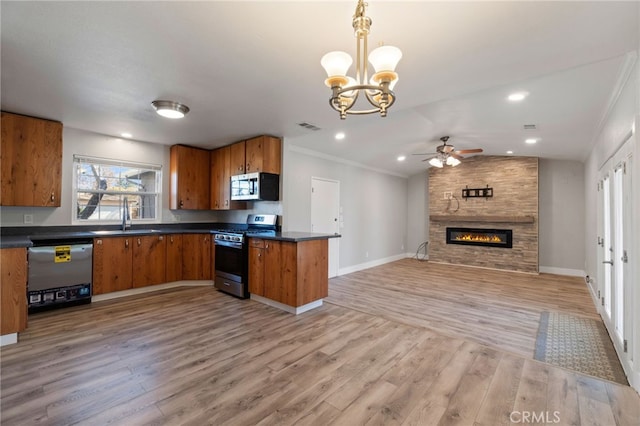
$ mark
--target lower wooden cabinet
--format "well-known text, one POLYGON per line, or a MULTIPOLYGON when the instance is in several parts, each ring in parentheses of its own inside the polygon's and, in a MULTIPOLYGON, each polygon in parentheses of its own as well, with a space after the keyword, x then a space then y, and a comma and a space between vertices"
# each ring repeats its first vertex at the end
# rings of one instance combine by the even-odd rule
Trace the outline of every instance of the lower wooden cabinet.
POLYGON ((294 307, 299 307, 328 296, 328 243, 326 239, 292 242, 251 238, 249 244, 249 292, 294 307))
POLYGON ((134 237, 132 272, 133 270, 132 283, 134 288, 158 284, 167 282, 166 275, 166 235, 154 235, 146 236, 134 237))
POLYGON ((182 269, 183 249, 183 238, 181 234, 170 234, 165 236, 166 242, 166 262, 165 266, 166 282, 179 281, 183 279, 182 269))
POLYGON ((12 334, 23 331, 26 327, 27 323, 27 252, 26 248, 6 248, 0 250, 0 266, 1 270, 0 289, 0 335, 12 334))
POLYGON ((211 234, 183 234, 182 280, 208 280, 212 279, 212 249, 211 234))
POLYGON ((132 263, 133 237, 110 237, 108 238, 98 238, 94 239, 93 248, 93 295, 96 295, 125 290, 132 288, 132 263))
POLYGON ((166 271, 165 267, 166 251, 165 235, 153 235, 149 236, 137 236, 98 238, 94 239, 93 254, 93 294, 97 295, 134 288, 158 284, 166 282, 166 271))

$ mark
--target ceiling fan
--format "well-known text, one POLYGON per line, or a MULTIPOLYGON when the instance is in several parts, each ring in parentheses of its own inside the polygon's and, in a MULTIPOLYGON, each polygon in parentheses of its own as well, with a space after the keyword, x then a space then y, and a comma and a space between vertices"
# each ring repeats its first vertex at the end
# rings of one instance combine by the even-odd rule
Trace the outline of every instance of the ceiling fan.
POLYGON ((421 161, 428 161, 432 166, 441 168, 445 165, 456 166, 460 163, 464 157, 461 156, 467 154, 480 153, 484 151, 479 148, 473 149, 455 150, 454 146, 447 143, 450 137, 448 136, 444 136, 439 139, 444 143, 436 147, 436 154, 413 154, 416 155, 432 155, 432 156, 421 161))

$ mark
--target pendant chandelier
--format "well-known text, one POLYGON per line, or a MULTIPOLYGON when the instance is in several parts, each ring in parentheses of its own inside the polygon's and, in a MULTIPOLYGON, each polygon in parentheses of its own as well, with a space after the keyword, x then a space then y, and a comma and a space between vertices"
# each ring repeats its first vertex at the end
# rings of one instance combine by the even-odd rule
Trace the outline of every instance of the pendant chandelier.
POLYGON ((347 114, 361 115, 379 112, 382 117, 386 117, 388 108, 395 102, 395 95, 392 90, 398 80, 398 74, 394 71, 402 55, 401 49, 391 46, 381 46, 375 49, 368 56, 368 47, 367 40, 372 20, 365 15, 366 4, 363 0, 359 0, 353 18, 353 27, 357 41, 356 60, 356 73, 355 78, 346 75, 353 61, 350 55, 345 52, 339 51, 330 52, 322 57, 321 62, 328 76, 324 83, 333 91, 329 102, 332 108, 340 113, 340 119, 346 119, 347 114), (363 103, 365 109, 356 109, 355 105, 359 97, 364 97, 369 104, 363 103), (368 80, 368 73, 367 58, 374 69, 374 74, 368 80))

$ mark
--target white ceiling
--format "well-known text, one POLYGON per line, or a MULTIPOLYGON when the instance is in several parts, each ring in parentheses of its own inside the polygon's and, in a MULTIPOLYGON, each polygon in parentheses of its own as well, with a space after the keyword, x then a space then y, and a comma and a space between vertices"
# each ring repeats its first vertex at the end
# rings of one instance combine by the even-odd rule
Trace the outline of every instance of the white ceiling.
POLYGON ((400 79, 395 91, 398 99, 387 116, 350 116, 343 122, 328 104, 329 92, 319 60, 329 50, 344 50, 356 56, 351 24, 356 0, 323 2, 290 1, 228 2, 1 2, 1 105, 3 110, 60 120, 66 126, 116 136, 127 130, 138 140, 163 144, 181 143, 211 148, 260 134, 282 135, 297 146, 402 175, 411 175, 427 168, 421 157, 410 154, 433 151, 440 136, 451 135, 450 142, 459 149, 482 147, 487 154, 502 155, 511 148, 515 154, 584 161, 623 69, 635 58, 639 37, 638 2, 435 2, 369 1, 368 15, 372 20, 370 46, 383 42, 401 48, 404 56, 397 69, 400 79), (156 98, 183 102, 192 109, 185 119, 177 121, 157 117, 149 103, 156 98), (520 104, 507 103, 506 96, 517 89, 531 94, 520 104), (301 121, 321 127, 315 132, 299 127, 301 121), (343 141, 334 141, 333 134, 340 130, 348 135, 343 141), (541 138, 534 146, 523 144, 526 137, 541 138), (523 131, 523 124, 537 124, 537 131, 523 131), (395 160, 400 153, 409 156, 402 164, 395 160))

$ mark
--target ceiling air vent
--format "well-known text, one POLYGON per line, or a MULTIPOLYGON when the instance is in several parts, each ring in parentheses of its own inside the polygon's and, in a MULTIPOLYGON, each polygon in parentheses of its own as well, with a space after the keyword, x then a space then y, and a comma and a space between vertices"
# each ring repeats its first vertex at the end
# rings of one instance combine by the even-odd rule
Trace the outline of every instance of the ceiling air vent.
POLYGON ((523 127, 524 130, 537 130, 537 125, 533 124, 525 124, 523 127))
POLYGON ((297 124, 300 126, 313 131, 317 131, 321 129, 320 128, 312 124, 306 122, 302 122, 297 124))

